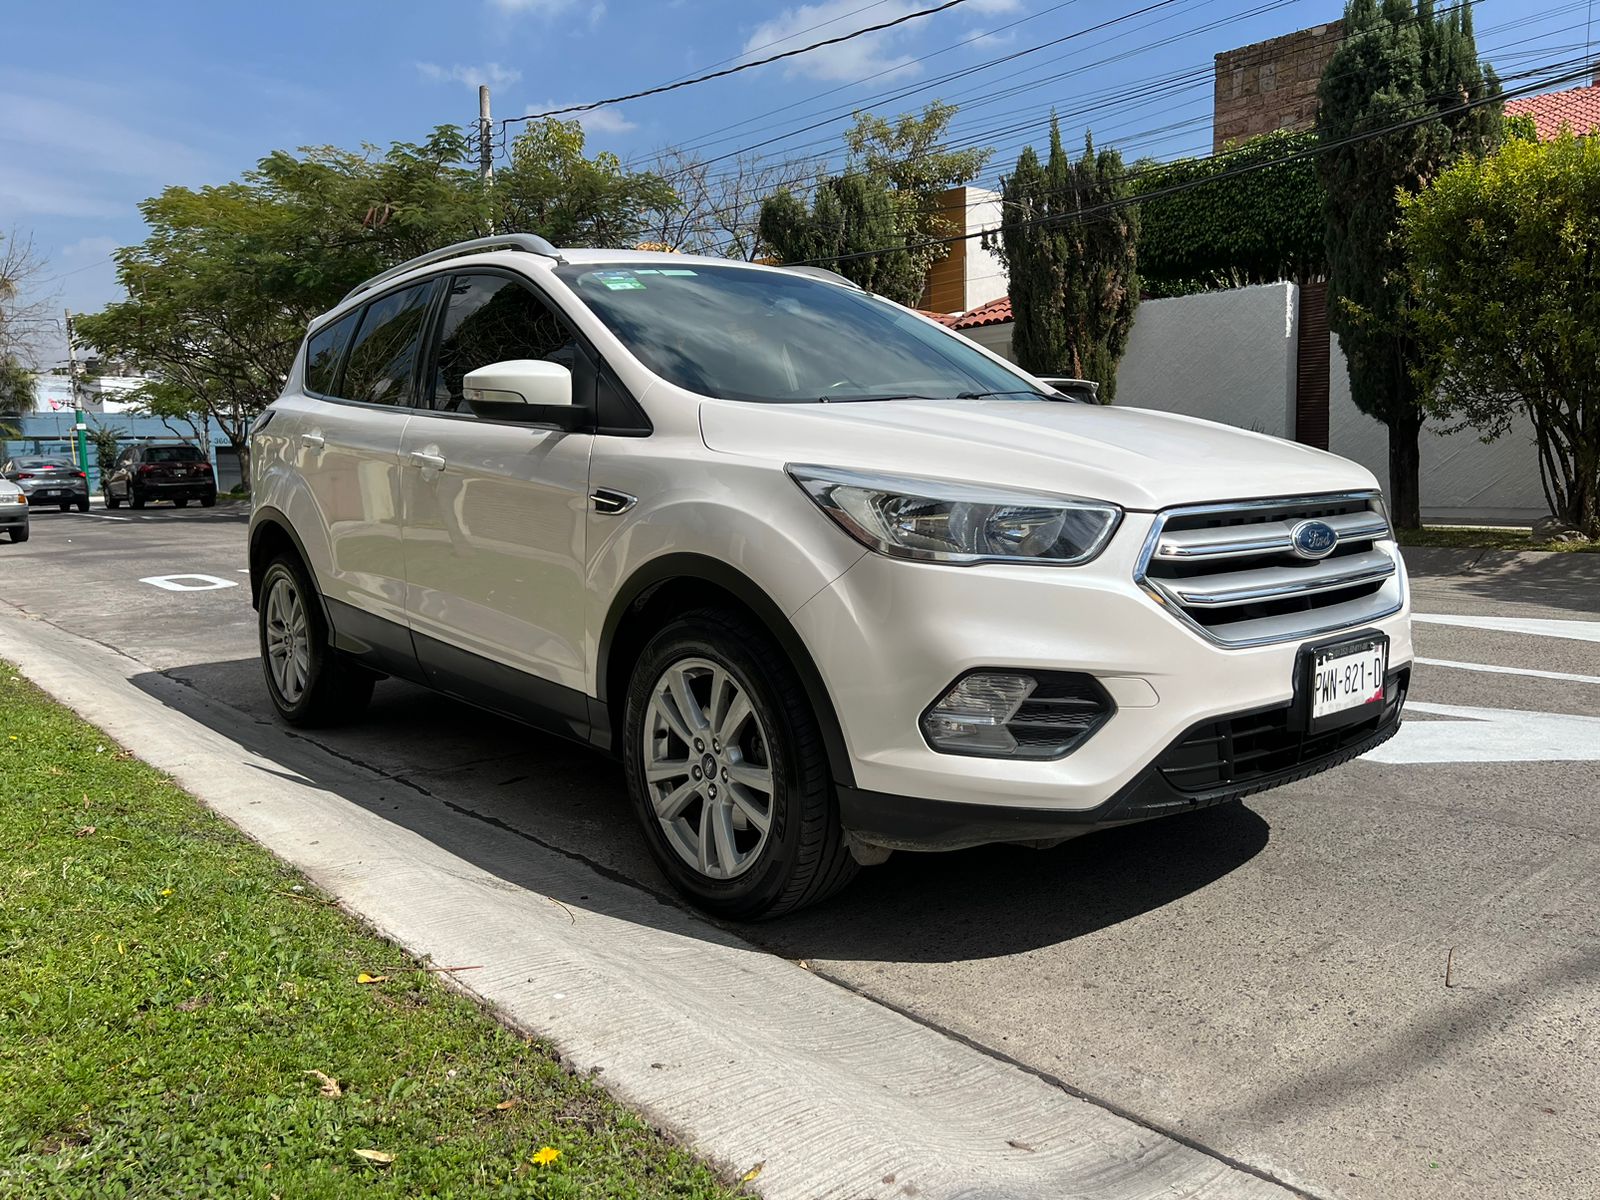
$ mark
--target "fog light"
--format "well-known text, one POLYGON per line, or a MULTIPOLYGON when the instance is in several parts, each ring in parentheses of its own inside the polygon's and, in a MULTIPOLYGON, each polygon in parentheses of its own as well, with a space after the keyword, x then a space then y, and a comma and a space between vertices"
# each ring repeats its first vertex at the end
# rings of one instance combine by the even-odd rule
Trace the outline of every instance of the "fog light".
POLYGON ((1038 760, 1059 759, 1078 747, 1113 716, 1115 705, 1097 678, 1083 672, 980 670, 961 677, 922 715, 920 726, 930 746, 938 752, 963 755, 1038 760))
POLYGON ((924 733, 933 748, 949 753, 1007 756, 1015 753, 1018 744, 1006 725, 1037 685, 1031 676, 1009 673, 974 673, 961 678, 923 715, 922 724, 924 733))

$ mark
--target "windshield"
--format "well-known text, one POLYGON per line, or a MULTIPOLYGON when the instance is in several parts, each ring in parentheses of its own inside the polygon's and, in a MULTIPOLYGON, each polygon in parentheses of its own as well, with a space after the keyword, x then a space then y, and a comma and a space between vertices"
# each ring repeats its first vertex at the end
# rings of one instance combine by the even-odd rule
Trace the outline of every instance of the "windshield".
POLYGON ((680 387, 709 396, 757 402, 841 402, 877 399, 971 397, 997 395, 1046 400, 1049 396, 954 335, 943 333, 898 307, 855 290, 795 273, 728 266, 658 267, 623 264, 567 264, 556 271, 598 317, 651 371, 680 387))

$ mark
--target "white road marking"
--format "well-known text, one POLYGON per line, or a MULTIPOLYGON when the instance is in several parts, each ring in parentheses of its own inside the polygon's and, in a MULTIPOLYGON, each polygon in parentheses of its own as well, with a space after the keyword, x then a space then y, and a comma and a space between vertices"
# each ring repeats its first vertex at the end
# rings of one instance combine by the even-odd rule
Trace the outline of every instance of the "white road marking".
POLYGON ((1413 622, 1482 629, 1492 631, 1600 642, 1600 621, 1433 614, 1412 613, 1413 622))
POLYGON ((1600 684, 1600 676, 1596 676, 1543 670, 1418 657, 1413 660, 1417 664, 1481 672, 1511 674, 1530 677, 1590 684, 1600 684))
POLYGON ((1555 713, 1448 705, 1410 701, 1406 711, 1454 719, 1405 723, 1394 738, 1363 756, 1363 760, 1390 764, 1563 761, 1600 761, 1600 718, 1555 713))
POLYGON ((202 574, 187 573, 143 578, 140 581, 165 590, 177 592, 209 590, 237 587, 239 582, 202 574), (183 580, 200 581, 196 583, 182 583, 183 580))

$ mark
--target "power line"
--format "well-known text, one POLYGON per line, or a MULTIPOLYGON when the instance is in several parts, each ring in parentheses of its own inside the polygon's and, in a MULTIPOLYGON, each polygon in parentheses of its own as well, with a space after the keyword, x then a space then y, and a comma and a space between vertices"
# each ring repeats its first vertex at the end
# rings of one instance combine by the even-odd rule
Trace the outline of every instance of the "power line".
MULTIPOLYGON (((1187 87, 1210 83, 1213 73, 1212 64, 1200 64, 1145 83, 1131 83, 1076 98, 1084 103, 1060 111, 1049 105, 1008 114, 1016 123, 990 127, 941 144, 940 151, 956 149, 997 136, 1027 132, 1021 141, 1004 143, 1002 147, 1012 151, 1033 140, 1044 114, 1053 111, 1069 120, 1086 119, 1103 109, 1112 109, 1119 115, 1165 101, 1187 87)), ((1110 136, 1128 128, 1126 121, 1102 129, 1102 144, 1116 143, 1118 149, 1133 149, 1156 140, 1157 135, 1212 123, 1210 113, 1151 129, 1138 130, 1131 138, 1110 136)), ((1499 56, 1507 50, 1565 30, 1556 30, 1487 47, 1484 53, 1499 56)), ((1534 53, 1546 54, 1575 47, 1563 44, 1508 57, 1514 59, 1534 53)), ((1483 31, 1488 34, 1506 28, 1524 28, 1526 20, 1515 20, 1483 31)), ((1544 13, 1547 17, 1582 8, 1583 0, 1544 13)), ((1442 10, 1438 15, 1472 7, 1483 0, 1464 0, 1460 4, 1442 10)), ((710 209, 704 216, 725 215, 743 206, 710 209)), ((790 190, 802 197, 815 190, 815 183, 790 190)), ((1090 68, 1128 55, 1128 51, 1092 64, 1090 68)), ((1266 61, 1271 55, 1265 51, 1249 61, 1266 61)), ((973 200, 963 207, 971 208, 989 201, 973 200)), ((731 176, 707 176, 706 183, 731 176)), ((1173 37, 1188 36, 1188 30, 1173 37)), ((843 172, 846 176, 863 172, 843 172)))
POLYGON ((878 32, 945 11, 967 2, 967 0, 946 0, 942 4, 907 14, 839 36, 735 66, 620 96, 502 120, 500 124, 503 130, 513 122, 532 120, 588 111, 607 106, 660 94, 706 82, 852 40, 869 33, 878 32))
MULTIPOLYGON (((1271 159, 1238 165, 1204 178, 1186 181, 1081 209, 1072 214, 1035 217, 1018 223, 1015 228, 1047 223, 1081 223, 1090 217, 1219 182, 1225 179, 1299 161, 1346 146, 1371 140, 1449 116, 1454 116, 1494 103, 1535 93, 1546 87, 1576 80, 1588 74, 1591 64, 1584 62, 1582 66, 1547 79, 1533 81, 1523 86, 1462 103, 1444 111, 1438 109, 1381 127, 1357 133, 1271 159)), ((979 231, 855 252, 834 257, 805 260, 789 265, 823 265, 857 260, 883 254, 946 246, 983 237, 988 231, 979 231)), ((1433 104, 1437 101, 1423 100, 1422 104, 1433 104)))

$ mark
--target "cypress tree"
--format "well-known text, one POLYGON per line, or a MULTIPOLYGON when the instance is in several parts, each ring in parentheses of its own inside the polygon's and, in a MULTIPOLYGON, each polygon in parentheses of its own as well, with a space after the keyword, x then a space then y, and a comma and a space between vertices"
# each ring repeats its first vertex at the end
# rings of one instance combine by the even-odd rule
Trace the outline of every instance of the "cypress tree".
POLYGON ((1469 7, 1457 6, 1442 18, 1435 15, 1432 1, 1380 0, 1348 0, 1344 18, 1344 42, 1327 63, 1319 88, 1318 136, 1323 142, 1334 142, 1428 114, 1436 119, 1376 137, 1368 137, 1317 156, 1325 194, 1324 217, 1329 283, 1329 322, 1346 357, 1353 402, 1389 430, 1389 505, 1396 524, 1404 529, 1420 526, 1419 438, 1423 422, 1418 378, 1423 354, 1411 317, 1399 226, 1399 193, 1414 195, 1458 155, 1486 153, 1500 140, 1500 104, 1466 108, 1466 104, 1500 94, 1495 72, 1478 61, 1469 7))
POLYGON ((821 181, 809 209, 790 192, 778 192, 762 202, 758 225, 760 238, 774 250, 780 262, 811 262, 839 272, 866 289, 905 304, 915 305, 921 297, 922 279, 918 261, 903 247, 905 240, 894 201, 884 180, 865 174, 846 174, 821 181), (855 258, 848 256, 865 251, 881 251, 855 258))
POLYGON ((1138 216, 1136 207, 1122 203, 1129 195, 1120 154, 1113 150, 1096 151, 1088 135, 1083 156, 1074 163, 1062 146, 1058 122, 1052 117, 1049 158, 1042 166, 1032 146, 1024 150, 1012 175, 1004 181, 1000 252, 1007 268, 1013 315, 1013 352, 1020 366, 1037 374, 1074 376, 1099 382, 1101 402, 1110 403, 1115 394, 1117 364, 1125 350, 1139 296, 1137 253, 1138 216))

